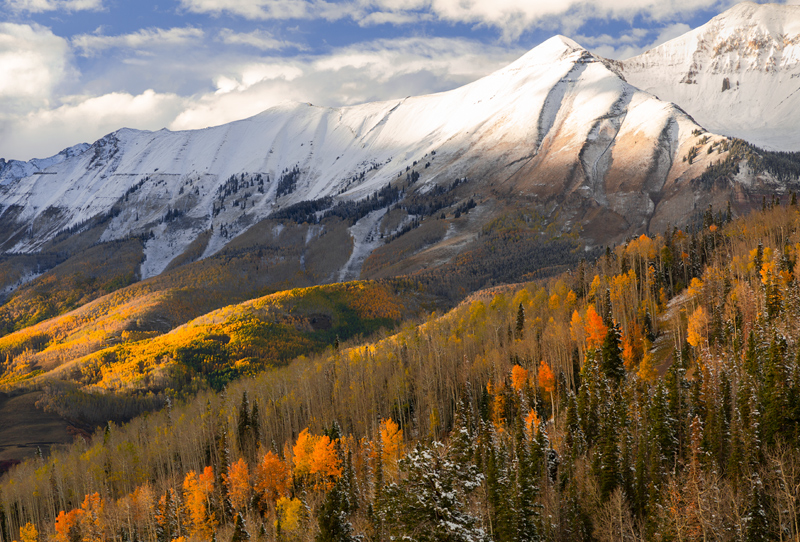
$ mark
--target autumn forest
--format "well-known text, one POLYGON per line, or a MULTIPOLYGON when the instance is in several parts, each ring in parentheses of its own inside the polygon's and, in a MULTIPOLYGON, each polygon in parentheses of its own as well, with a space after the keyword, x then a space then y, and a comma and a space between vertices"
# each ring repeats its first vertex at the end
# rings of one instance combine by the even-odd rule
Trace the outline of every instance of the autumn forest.
POLYGON ((445 313, 426 310, 424 276, 338 286, 330 291, 295 291, 251 302, 244 319, 231 307, 155 341, 148 337, 96 353, 96 373, 83 375, 88 386, 135 372, 157 357, 182 353, 207 380, 194 383, 188 374, 184 393, 162 393, 128 423, 104 423, 91 435, 18 464, 0 479, 0 539, 4 542, 364 541, 797 540, 800 534, 800 215, 795 198, 775 199, 749 214, 734 218, 729 210, 708 209, 693 228, 637 238, 549 278, 481 290, 445 313), (303 319, 334 303, 340 316, 315 326, 290 320, 292 307, 311 304, 303 319), (412 290, 425 317, 411 320, 403 300, 412 290), (287 362, 267 366, 257 360, 278 348, 287 362), (292 329, 290 346, 278 345, 277 325, 292 329))

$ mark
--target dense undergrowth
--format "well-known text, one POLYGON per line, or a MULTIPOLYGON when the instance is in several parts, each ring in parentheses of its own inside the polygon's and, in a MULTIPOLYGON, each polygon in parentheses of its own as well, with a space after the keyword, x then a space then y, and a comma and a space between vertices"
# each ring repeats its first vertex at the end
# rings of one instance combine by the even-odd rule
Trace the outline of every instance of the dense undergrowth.
POLYGON ((702 229, 692 235, 674 229, 654 238, 641 237, 553 279, 479 294, 450 312, 363 346, 339 347, 230 384, 219 394, 203 391, 193 399, 106 430, 63 451, 16 466, 0 483, 0 535, 2 539, 105 540, 354 540, 360 537, 375 540, 793 540, 799 535, 800 439, 800 217, 796 206, 775 206, 728 223, 708 211, 702 229))

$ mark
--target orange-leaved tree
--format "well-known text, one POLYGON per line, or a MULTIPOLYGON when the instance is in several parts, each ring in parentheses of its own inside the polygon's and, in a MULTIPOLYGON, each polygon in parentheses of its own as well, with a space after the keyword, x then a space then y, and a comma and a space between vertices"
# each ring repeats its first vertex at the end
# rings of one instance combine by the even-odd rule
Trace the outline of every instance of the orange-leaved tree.
POLYGON ((209 499, 214 489, 214 480, 213 467, 207 466, 199 476, 193 470, 188 472, 184 480, 183 491, 186 510, 190 523, 189 527, 191 535, 204 540, 210 540, 217 524, 214 514, 210 510, 210 503, 209 499))
POLYGON ((511 373, 511 384, 514 389, 519 392, 524 388, 528 380, 528 371, 516 363, 512 368, 511 373))
POLYGON ((596 311, 594 305, 590 304, 587 309, 587 312, 585 320, 585 328, 587 348, 592 349, 601 347, 608 331, 607 327, 604 323, 602 318, 596 311))
POLYGON ((251 488, 249 470, 246 462, 242 457, 238 461, 230 465, 227 473, 222 475, 228 490, 232 504, 237 511, 245 511, 249 501, 251 488))
POLYGON ((342 475, 341 462, 336 451, 336 444, 327 435, 319 436, 310 434, 307 428, 300 433, 293 449, 295 470, 295 475, 299 478, 314 477, 316 486, 329 488, 333 486, 333 482, 342 475))
POLYGON ((279 498, 287 493, 289 486, 289 469, 285 462, 281 460, 278 456, 269 450, 262 458, 260 463, 256 466, 254 490, 261 496, 262 504, 270 504, 275 502, 279 498))
POLYGON ((55 521, 55 535, 54 537, 57 542, 78 542, 82 538, 80 530, 81 517, 84 512, 80 509, 75 509, 68 512, 60 511, 55 521))
POLYGON ((80 518, 82 537, 83 542, 99 542, 104 540, 104 513, 105 503, 97 492, 86 496, 81 506, 82 513, 80 518))

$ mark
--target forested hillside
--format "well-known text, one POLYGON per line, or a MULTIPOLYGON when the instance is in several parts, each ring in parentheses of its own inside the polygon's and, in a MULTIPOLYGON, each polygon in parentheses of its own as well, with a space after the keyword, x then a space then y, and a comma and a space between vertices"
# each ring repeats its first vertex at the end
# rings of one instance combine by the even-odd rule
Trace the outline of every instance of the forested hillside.
POLYGON ((0 482, 0 535, 3 541, 55 541, 312 540, 794 540, 799 536, 800 447, 800 215, 794 196, 790 202, 766 201, 762 210, 730 222, 729 212, 706 211, 695 233, 672 229, 652 238, 642 236, 550 280, 497 288, 474 295, 455 309, 371 343, 347 347, 332 341, 325 353, 296 359, 288 366, 229 383, 221 394, 203 390, 193 399, 103 431, 49 457, 30 460, 12 469, 0 482))

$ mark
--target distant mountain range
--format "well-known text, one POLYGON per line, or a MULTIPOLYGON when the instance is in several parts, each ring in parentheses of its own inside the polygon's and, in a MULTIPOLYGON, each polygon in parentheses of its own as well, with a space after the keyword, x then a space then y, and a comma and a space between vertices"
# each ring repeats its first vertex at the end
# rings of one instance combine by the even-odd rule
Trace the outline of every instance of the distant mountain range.
MULTIPOLYGON (((366 276, 385 276, 439 266, 472 247, 488 223, 516 213, 535 215, 543 240, 569 235, 592 247, 613 244, 635 234, 661 232, 669 225, 685 225, 711 206, 720 211, 731 201, 735 209, 760 201, 764 194, 789 193, 797 183, 791 155, 774 155, 730 139, 738 136, 764 148, 787 151, 800 149, 800 7, 743 3, 688 34, 622 63, 598 57, 568 38, 555 36, 502 70, 460 88, 444 93, 341 108, 288 103, 241 121, 207 129, 180 132, 121 129, 89 145, 78 145, 45 160, 0 162, 0 251, 21 263, 1 280, 6 295, 62 260, 96 244, 138 238, 143 246, 137 278, 144 278, 221 253, 244 234, 257 237, 247 243, 275 246, 300 231, 299 243, 309 247, 333 231, 325 244, 336 247, 337 257, 301 284, 330 282, 366 276), (408 246, 405 236, 431 221, 440 221, 435 231, 408 246)), ((305 272, 307 251, 300 249, 298 274, 305 272)))

